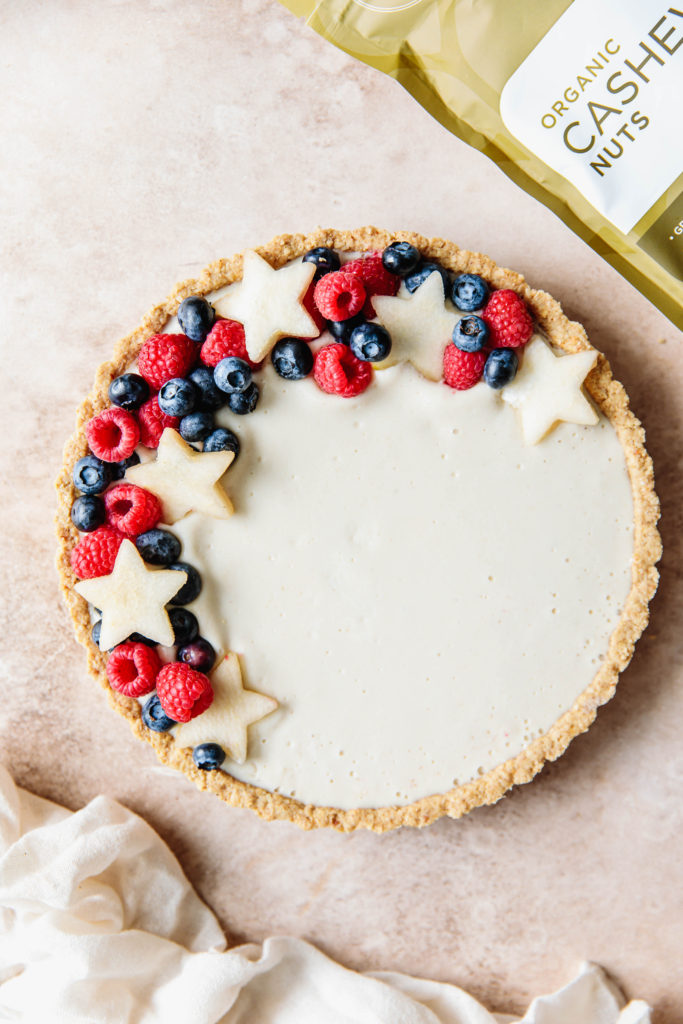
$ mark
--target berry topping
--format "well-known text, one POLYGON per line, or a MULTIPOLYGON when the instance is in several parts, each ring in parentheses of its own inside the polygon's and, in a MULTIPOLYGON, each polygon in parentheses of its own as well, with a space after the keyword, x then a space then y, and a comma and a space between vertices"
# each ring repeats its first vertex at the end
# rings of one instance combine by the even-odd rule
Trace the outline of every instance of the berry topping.
POLYGON ((525 344, 531 336, 533 331, 533 322, 525 303, 514 291, 507 289, 493 292, 482 312, 482 317, 488 324, 491 338, 490 345, 495 348, 502 347, 514 348, 525 344))
POLYGON ((213 647, 205 638, 199 637, 198 638, 180 648, 177 653, 177 660, 188 665, 198 671, 208 673, 212 669, 215 662, 216 655, 213 647))
POLYGON ((181 551, 181 543, 175 535, 168 531, 156 528, 139 534, 135 539, 136 548, 143 559, 147 564, 166 566, 178 561, 181 551))
POLYGON ((78 530, 82 532, 92 532, 105 522, 105 509, 101 498, 94 495, 86 495, 75 499, 71 509, 71 520, 78 530))
POLYGON ((365 314, 361 312, 355 316, 343 321, 327 321, 327 329, 337 341, 348 344, 351 332, 358 326, 366 322, 365 314))
POLYGON ((257 405, 260 393, 258 387, 255 383, 251 383, 245 391, 239 392, 233 392, 228 395, 228 407, 234 414, 243 415, 253 412, 257 405))
POLYGON ((197 388, 189 379, 179 378, 173 378, 165 383, 160 390, 157 399, 161 411, 168 416, 177 417, 183 417, 194 411, 196 405, 199 399, 199 393, 197 388))
POLYGON ((108 393, 110 401, 115 405, 129 411, 133 411, 139 408, 149 397, 150 392, 148 383, 140 375, 133 373, 126 373, 114 379, 109 386, 108 393))
POLYGON ((161 505, 158 498, 147 490, 130 483, 123 483, 115 485, 104 494, 107 523, 126 536, 133 538, 150 530, 158 523, 161 517, 161 505))
POLYGON ((238 357, 226 357, 219 362, 214 370, 214 380, 217 388, 228 394, 245 392, 252 382, 252 371, 247 361, 238 357))
POLYGON ((186 722, 204 712, 213 702, 213 692, 207 676, 182 663, 173 662, 163 666, 158 674, 156 681, 157 694, 163 711, 175 722, 186 722))
POLYGON ((112 573, 119 549, 125 537, 118 531, 109 525, 104 525, 92 532, 85 534, 71 552, 71 566, 76 576, 80 579, 88 579, 106 576, 112 573))
POLYGON ((413 271, 404 277, 404 284, 408 291, 412 294, 430 277, 432 273, 438 273, 441 277, 443 283, 444 295, 448 295, 450 287, 450 278, 446 269, 436 262, 424 262, 413 271))
POLYGON ((405 241, 397 241, 390 244, 382 254, 382 262, 385 269, 391 274, 403 276, 415 270, 420 260, 420 253, 416 247, 405 241))
POLYGON ((151 730, 157 732, 169 731, 176 723, 166 715, 156 694, 153 694, 147 701, 143 707, 141 716, 144 724, 151 730))
POLYGON ((210 435, 215 426, 212 412, 194 412, 183 417, 180 422, 179 428, 179 432, 182 438, 189 442, 197 442, 202 441, 210 435))
POLYGON ((230 430, 223 428, 217 428, 205 439, 203 450, 204 452, 227 451, 233 451, 236 460, 240 452, 240 443, 238 437, 230 430))
POLYGON ((140 428, 140 441, 146 448, 157 449, 163 432, 167 428, 177 429, 180 421, 178 417, 166 415, 160 408, 155 394, 138 410, 138 420, 140 428))
POLYGON ((476 315, 469 315, 460 318, 453 329, 452 340, 459 349, 466 352, 477 352, 484 348, 488 343, 489 330, 486 322, 476 315))
POLYGON ((225 751, 218 744, 209 742, 195 746, 192 754, 195 765, 201 770, 207 771, 219 769, 226 757, 225 751))
POLYGON ((466 352, 452 344, 447 344, 444 353, 444 380, 447 385, 457 390, 466 390, 474 386, 481 379, 488 354, 484 351, 466 352))
POLYGON ((343 274, 352 274, 360 278, 363 283, 368 297, 376 295, 395 296, 400 286, 400 278, 386 269, 383 262, 383 255, 379 252, 372 252, 358 259, 345 264, 342 270, 343 274))
POLYGON ((199 366, 188 375, 188 380, 192 381, 198 391, 198 399, 195 409, 200 412, 213 412, 225 404, 225 395, 215 385, 213 369, 205 366, 199 366))
POLYGON ((198 352, 196 344, 183 334, 157 334, 149 338, 143 345, 138 357, 138 368, 140 373, 152 388, 158 390, 170 379, 185 377, 196 363, 198 352))
POLYGON ((173 605, 187 605, 196 599, 201 591, 202 587, 201 577, 197 569, 188 563, 184 562, 178 562, 168 565, 168 569, 187 573, 187 578, 185 582, 177 592, 170 602, 173 605))
POLYGON ((252 369, 258 369, 260 364, 249 359, 246 348, 244 327, 241 323, 231 320, 219 320, 213 327, 201 349, 201 360, 208 366, 215 367, 222 359, 232 356, 245 360, 252 369))
POLYGON ((320 349, 314 359, 314 378, 319 387, 325 392, 347 398, 360 394, 369 386, 372 376, 372 370, 369 363, 359 360, 343 343, 333 343, 320 349))
POLYGON ((140 458, 136 451, 128 459, 122 460, 119 462, 110 464, 111 474, 111 481, 117 481, 124 478, 126 470, 131 467, 140 463, 140 458))
POLYGON ((203 342, 214 324, 216 314, 214 309, 205 298, 198 296, 189 296, 182 301, 177 312, 178 323, 186 336, 195 342, 203 342))
POLYGON ((140 429, 133 414, 123 409, 115 407, 106 409, 90 420, 85 429, 86 436, 89 445, 95 456, 106 462, 112 463, 129 458, 133 453, 140 439, 140 429))
POLYGON ((333 272, 324 276, 315 286, 314 295, 315 304, 325 319, 337 321, 345 320, 361 312, 366 298, 366 291, 359 274, 347 272, 346 268, 342 271, 333 272))
POLYGON ((360 360, 368 362, 380 362, 388 357, 391 350, 391 338, 388 331, 380 324, 376 322, 365 322, 354 329, 350 334, 349 343, 352 353, 360 360))
POLYGON ((89 455, 77 460, 73 470, 72 477, 75 487, 84 494, 89 495, 98 494, 105 490, 112 478, 112 467, 95 456, 89 455))
POLYGON ((277 342, 271 353, 271 360, 274 367, 279 376, 287 380, 300 380, 309 375, 313 367, 313 354, 308 344, 300 339, 286 338, 277 342))
POLYGON ((161 662, 155 649, 142 643, 126 642, 114 648, 107 661, 106 670, 111 687, 129 697, 139 697, 154 690, 157 675, 161 667, 161 662))
POLYGON ((316 267, 314 281, 319 280, 322 276, 340 269, 340 258, 337 252, 331 248, 325 247, 317 247, 308 251, 303 257, 303 262, 308 262, 313 263, 316 267))
POLYGON ((486 362, 483 373, 484 379, 489 386, 497 390, 503 388, 512 381, 517 372, 519 360, 516 352, 510 348, 496 349, 490 353, 486 362))
MULTIPOLYGON (((197 638, 199 630, 198 623, 196 616, 186 608, 180 607, 174 607, 169 609, 169 617, 174 635, 174 644, 182 648, 186 645, 190 644, 197 638)), ((190 667, 199 667, 194 665, 190 667)))
POLYGON ((451 293, 451 297, 455 307, 464 312, 472 312, 483 307, 486 302, 489 292, 489 286, 483 278, 475 274, 460 274, 454 280, 451 293))
MULTIPOLYGON (((316 277, 309 287, 301 301, 302 305, 309 316, 313 321, 317 330, 317 337, 325 329, 326 323, 325 317, 320 312, 315 303, 314 293, 315 289, 316 277)), ((313 334, 307 336, 308 340, 312 340, 313 334)))

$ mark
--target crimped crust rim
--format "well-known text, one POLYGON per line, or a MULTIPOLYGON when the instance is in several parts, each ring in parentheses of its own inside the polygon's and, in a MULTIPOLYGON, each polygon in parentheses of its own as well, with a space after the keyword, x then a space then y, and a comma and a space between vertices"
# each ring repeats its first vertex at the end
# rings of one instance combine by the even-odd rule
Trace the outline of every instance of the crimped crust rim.
MULTIPOLYGON (((195 767, 189 748, 178 748, 172 736, 152 732, 143 725, 139 702, 111 690, 105 671, 106 657, 92 642, 87 604, 73 589, 76 579, 70 566, 70 554, 79 536, 69 517, 76 491, 71 478, 73 466, 88 450, 84 427, 88 420, 109 405, 108 384, 128 367, 149 335, 160 332, 186 296, 212 292, 241 278, 243 253, 210 263, 197 278, 179 283, 165 300, 151 309, 139 326, 118 343, 112 359, 98 367, 93 388, 78 410, 75 433, 65 445, 63 465, 56 483, 58 498, 56 521, 58 540, 57 567, 63 594, 75 628, 76 637, 86 650, 88 670, 107 691, 111 705, 128 720, 135 734, 151 743, 162 763, 187 775, 200 789, 209 790, 229 804, 253 809, 263 818, 288 820, 306 829, 328 826, 343 832, 365 828, 381 833, 404 825, 422 827, 444 816, 459 817, 476 807, 498 801, 511 786, 530 781, 547 761, 559 758, 574 737, 587 730, 596 716, 598 707, 613 697, 620 672, 627 666, 649 618, 648 604, 657 589, 661 543, 657 527, 659 504, 655 491, 652 461, 645 448, 645 430, 630 409, 625 388, 613 378, 608 360, 599 352, 596 364, 586 380, 586 388, 598 407, 614 426, 625 454, 634 503, 634 545, 631 588, 597 674, 567 712, 560 716, 546 733, 532 741, 521 752, 477 778, 443 793, 430 795, 403 806, 349 809, 310 805, 241 781, 222 771, 204 772, 195 767)), ((559 303, 547 293, 531 288, 520 274, 498 266, 486 256, 460 249, 453 242, 402 231, 390 233, 370 226, 348 231, 320 228, 309 234, 283 234, 254 249, 276 269, 321 244, 347 252, 382 249, 393 240, 405 240, 452 271, 479 273, 497 288, 511 288, 524 298, 552 344, 568 353, 591 349, 583 326, 566 318, 559 303)))

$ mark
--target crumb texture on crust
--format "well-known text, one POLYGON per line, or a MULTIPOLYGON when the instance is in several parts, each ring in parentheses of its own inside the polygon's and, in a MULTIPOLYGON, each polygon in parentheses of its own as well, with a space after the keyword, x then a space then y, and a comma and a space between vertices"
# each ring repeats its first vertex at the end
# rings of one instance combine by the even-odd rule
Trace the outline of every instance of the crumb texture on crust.
MULTIPOLYGON (((305 804, 235 779, 225 772, 203 772, 196 768, 189 748, 178 748, 170 735, 150 732, 142 723, 139 703, 110 689, 105 669, 106 657, 92 642, 87 604, 73 589, 76 579, 70 566, 70 554, 79 536, 70 519, 70 508, 76 493, 71 476, 74 463, 88 451, 84 428, 89 419, 107 406, 110 380, 126 371, 147 338, 161 330, 186 296, 207 294, 242 278, 243 253, 210 263, 198 277, 178 284, 164 302, 152 308, 139 326, 117 344, 113 357, 98 368, 93 388, 78 410, 76 430, 65 446, 63 466, 56 483, 58 498, 56 521, 58 540, 57 565, 64 597, 73 621, 77 638, 87 651, 87 668, 107 692, 112 706, 128 720, 135 734, 151 743, 163 764, 185 773, 201 789, 210 791, 231 805, 252 808, 264 819, 285 819, 307 829, 325 826, 348 832, 362 827, 381 833, 404 825, 422 827, 445 815, 456 818, 481 805, 497 802, 511 786, 530 781, 547 760, 559 758, 573 738, 589 728, 599 707, 613 696, 620 672, 629 664, 636 642, 648 623, 648 603, 656 591, 661 544, 657 526, 660 506, 655 492, 652 462, 644 446, 644 429, 631 411, 624 387, 613 378, 609 362, 601 353, 585 382, 589 394, 615 428, 624 452, 634 500, 634 545, 631 588, 598 673, 573 704, 549 729, 518 754, 478 778, 441 794, 430 795, 408 805, 348 810, 305 804)), ((449 271, 479 273, 497 288, 512 288, 528 303, 539 325, 555 346, 569 353, 591 349, 583 326, 566 318, 559 303, 545 292, 531 288, 519 273, 500 267, 484 255, 463 250, 450 241, 402 231, 390 233, 370 226, 348 231, 318 229, 310 234, 280 235, 255 250, 276 269, 318 245, 351 252, 381 249, 394 240, 408 240, 426 257, 441 262, 449 271)))

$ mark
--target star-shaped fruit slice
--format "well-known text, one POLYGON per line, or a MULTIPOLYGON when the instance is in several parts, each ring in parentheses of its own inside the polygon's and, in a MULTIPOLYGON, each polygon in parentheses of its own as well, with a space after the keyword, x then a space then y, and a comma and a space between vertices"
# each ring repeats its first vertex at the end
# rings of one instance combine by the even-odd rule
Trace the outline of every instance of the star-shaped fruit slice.
POLYGON ((452 339, 453 329, 460 316, 446 308, 443 280, 439 272, 432 272, 410 297, 373 296, 372 301, 379 321, 388 331, 392 340, 392 348, 389 357, 381 363, 375 364, 375 369, 384 369, 402 361, 408 361, 424 376, 435 381, 441 380, 443 373, 443 358, 445 347, 452 339))
POLYGON ((187 573, 180 570, 149 570, 131 540, 125 539, 121 544, 111 575, 80 581, 73 588, 91 604, 102 611, 102 624, 99 644, 101 650, 108 650, 136 632, 163 646, 171 646, 174 642, 174 633, 165 606, 177 593, 187 580, 187 573))
POLYGON ((223 317, 241 322, 244 326, 246 347, 250 359, 257 362, 264 358, 281 337, 316 338, 319 332, 313 320, 301 303, 315 273, 315 264, 307 262, 291 263, 277 270, 252 250, 244 255, 242 282, 228 288, 224 295, 215 302, 216 311, 223 317))
POLYGON ((164 522, 170 525, 180 519, 190 511, 201 512, 216 518, 227 518, 233 513, 233 506, 223 487, 218 482, 234 459, 234 453, 229 451, 209 452, 197 452, 180 437, 179 433, 171 428, 165 428, 160 440, 156 460, 136 465, 127 469, 125 476, 127 480, 155 494, 161 500, 164 522))
POLYGON ((271 713, 279 706, 274 698, 252 691, 244 689, 239 661, 235 652, 229 652, 210 677, 214 695, 213 703, 202 715, 178 726, 175 732, 175 742, 184 747, 190 747, 209 742, 218 743, 231 759, 242 765, 246 759, 248 744, 248 727, 271 713))
POLYGON ((583 393, 582 386, 586 377, 596 362, 598 354, 594 349, 557 357, 540 335, 535 335, 525 347, 521 366, 514 380, 500 391, 502 399, 518 410, 521 420, 523 437, 526 444, 536 444, 560 421, 593 426, 599 422, 598 414, 583 393))

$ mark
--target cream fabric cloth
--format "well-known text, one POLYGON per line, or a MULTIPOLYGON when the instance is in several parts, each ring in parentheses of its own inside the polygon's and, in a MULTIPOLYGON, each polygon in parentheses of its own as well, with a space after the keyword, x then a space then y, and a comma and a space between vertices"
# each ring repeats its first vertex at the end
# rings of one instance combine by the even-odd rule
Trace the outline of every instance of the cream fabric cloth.
MULTIPOLYGON (((76 814, 17 788, 5 770, 0 767, 0 1020, 45 1024, 326 1024, 511 1024, 519 1018, 492 1014, 464 991, 449 985, 391 973, 359 974, 343 968, 300 939, 282 937, 225 951, 225 938, 215 917, 189 885, 172 853, 148 824, 116 802, 100 795, 76 814)), ((578 976, 560 991, 532 1002, 523 1024, 650 1024, 648 1005, 638 1000, 627 1005, 598 966, 585 964, 578 976)))

